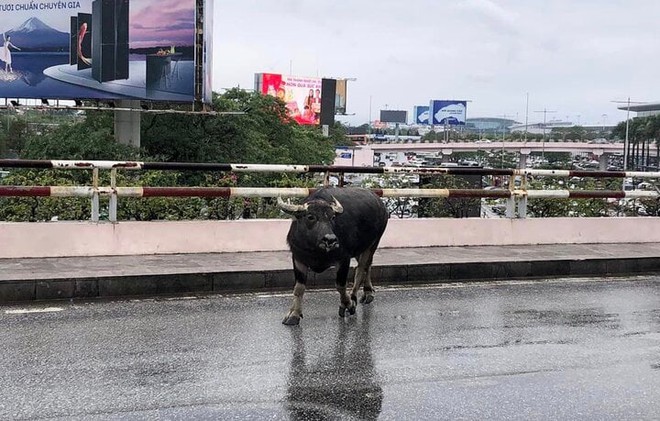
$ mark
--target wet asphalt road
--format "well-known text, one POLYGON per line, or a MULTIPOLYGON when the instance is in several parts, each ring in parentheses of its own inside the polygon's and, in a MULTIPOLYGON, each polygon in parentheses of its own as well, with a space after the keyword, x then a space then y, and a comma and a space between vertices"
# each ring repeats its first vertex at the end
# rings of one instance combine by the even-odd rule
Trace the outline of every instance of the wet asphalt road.
POLYGON ((149 420, 255 419, 294 420, 331 419, 439 420, 480 419, 529 419, 632 420, 660 418, 660 276, 606 280, 557 280, 549 282, 479 283, 377 290, 375 302, 368 306, 360 306, 356 315, 341 321, 337 315, 338 298, 336 291, 313 291, 306 293, 302 326, 291 328, 280 323, 290 303, 289 294, 263 294, 101 302, 51 303, 44 305, 0 307, 0 419, 149 420))

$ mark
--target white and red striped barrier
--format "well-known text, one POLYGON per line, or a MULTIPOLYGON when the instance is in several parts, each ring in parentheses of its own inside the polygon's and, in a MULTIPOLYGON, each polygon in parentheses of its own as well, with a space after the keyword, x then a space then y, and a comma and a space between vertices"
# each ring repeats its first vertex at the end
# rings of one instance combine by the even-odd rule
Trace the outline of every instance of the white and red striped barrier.
MULTIPOLYGON (((240 197, 249 198, 306 197, 316 189, 310 188, 259 188, 243 187, 239 188, 229 187, 103 187, 96 188, 84 186, 0 186, 0 197, 92 197, 96 194, 103 196, 132 197, 200 197, 223 198, 227 199, 240 197)), ((381 197, 457 198, 511 198, 516 197, 539 198, 570 198, 577 199, 604 198, 631 199, 660 197, 660 192, 639 190, 629 191, 607 190, 531 190, 517 189, 512 191, 506 189, 494 190, 478 189, 370 189, 377 195, 381 197)))
MULTIPOLYGON (((305 197, 315 190, 311 188, 204 187, 116 187, 115 172, 120 169, 133 170, 191 170, 245 172, 342 173, 395 174, 474 175, 569 177, 618 178, 636 177, 641 178, 660 178, 660 172, 596 171, 468 168, 367 167, 299 165, 195 163, 142 162, 138 161, 85 161, 63 160, 14 160, 0 159, 0 168, 81 169, 94 170, 93 186, 0 186, 0 197, 83 197, 92 198, 92 221, 99 221, 99 196, 110 196, 110 221, 116 221, 117 197, 206 197, 211 198, 264 197, 305 197), (98 186, 98 173, 99 169, 112 170, 110 187, 98 186)), ((456 198, 496 198, 507 199, 511 210, 516 201, 523 202, 523 209, 518 212, 524 217, 526 200, 538 198, 581 199, 609 198, 620 199, 659 198, 659 189, 649 191, 639 190, 630 191, 616 190, 526 190, 523 177, 522 187, 510 190, 506 189, 371 189, 380 197, 456 198)), ((513 209, 508 214, 513 217, 513 209)))
POLYGON ((298 173, 350 173, 373 174, 424 174, 457 175, 539 176, 548 177, 581 177, 604 178, 660 178, 660 171, 652 172, 626 171, 596 171, 574 170, 472 168, 462 167, 369 167, 347 166, 305 165, 253 164, 215 163, 150 162, 135 161, 63 160, 34 160, 0 159, 0 168, 30 168, 53 169, 98 169, 109 170, 113 169, 132 170, 180 170, 239 172, 275 172, 298 173))

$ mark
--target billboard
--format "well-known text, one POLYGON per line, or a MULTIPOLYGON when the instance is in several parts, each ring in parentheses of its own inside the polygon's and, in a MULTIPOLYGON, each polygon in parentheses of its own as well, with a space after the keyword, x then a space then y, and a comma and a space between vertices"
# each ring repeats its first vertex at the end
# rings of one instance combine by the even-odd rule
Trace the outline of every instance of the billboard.
POLYGON ((334 126, 335 118, 335 110, 336 96, 337 80, 322 78, 321 101, 320 125, 331 127, 334 126))
POLYGON ((321 112, 321 102, 322 82, 322 78, 304 77, 267 73, 259 73, 255 75, 255 90, 263 94, 274 96, 281 99, 286 105, 290 117, 300 124, 309 125, 315 125, 320 124, 321 112))
POLYGON ((407 111, 399 110, 380 110, 380 121, 387 123, 401 123, 405 124, 407 121, 407 111))
POLYGON ((466 117, 467 101, 461 100, 433 100, 430 104, 430 117, 432 118, 431 125, 466 125, 466 117))
POLYGON ((196 32, 204 30, 204 40, 209 43, 212 14, 212 0, 205 0, 204 28, 196 28, 196 0, 87 0, 65 1, 29 0, 0 0, 0 28, 4 45, 0 48, 0 97, 11 98, 86 99, 137 99, 159 101, 184 102, 198 100, 211 101, 210 73, 211 59, 209 46, 197 53, 196 32), (202 66, 202 73, 196 82, 196 62, 202 66), (195 83, 204 85, 195 96, 195 83))
POLYGON ((347 86, 347 79, 336 79, 335 104, 335 113, 339 115, 346 115, 346 108, 347 86))
POLYGON ((429 112, 430 106, 415 106, 413 111, 414 119, 415 117, 414 124, 422 125, 426 125, 430 124, 429 121, 429 112))

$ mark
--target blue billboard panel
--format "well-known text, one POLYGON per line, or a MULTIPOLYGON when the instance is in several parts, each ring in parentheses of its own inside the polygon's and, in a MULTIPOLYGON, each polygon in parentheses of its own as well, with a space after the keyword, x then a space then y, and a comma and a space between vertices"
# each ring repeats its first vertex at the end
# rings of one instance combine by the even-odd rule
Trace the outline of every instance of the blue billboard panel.
POLYGON ((461 100, 433 100, 430 104, 430 112, 432 120, 431 124, 436 125, 466 125, 466 117, 467 101, 461 100))
MULTIPOLYGON (((26 0, 0 1, 0 29, 3 44, 0 49, 0 97, 9 98, 84 99, 140 99, 157 101, 190 102, 204 95, 210 102, 210 75, 211 55, 208 49, 199 54, 197 50, 197 35, 203 28, 197 28, 196 0, 86 0, 64 1, 26 0), (203 66, 203 74, 198 74, 195 69, 196 62, 203 66)), ((204 24, 208 28, 213 11, 209 5, 204 24)), ((211 0, 205 0, 204 10, 211 0)), ((210 43, 208 36, 204 39, 210 43)))
POLYGON ((422 125, 426 125, 430 124, 429 121, 430 114, 429 113, 430 107, 428 106, 416 106, 415 105, 413 114, 415 119, 415 124, 422 125))

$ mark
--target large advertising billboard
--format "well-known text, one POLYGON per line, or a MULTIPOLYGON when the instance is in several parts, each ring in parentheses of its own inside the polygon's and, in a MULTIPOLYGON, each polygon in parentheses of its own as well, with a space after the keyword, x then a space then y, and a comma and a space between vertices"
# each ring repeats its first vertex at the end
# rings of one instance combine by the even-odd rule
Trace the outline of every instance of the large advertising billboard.
POLYGON ((255 75, 255 90, 263 94, 274 96, 281 99, 286 105, 290 117, 300 124, 307 125, 320 125, 321 113, 322 78, 304 77, 267 73, 259 73, 255 75))
POLYGON ((414 124, 421 125, 426 125, 430 124, 429 119, 429 112, 430 106, 414 106, 413 114, 415 119, 414 124))
POLYGON ((380 121, 388 123, 400 123, 405 124, 407 121, 407 111, 401 110, 380 110, 380 121))
MULTIPOLYGON (((10 0, 0 0, 0 30, 3 42, 0 52, 0 97, 12 98, 83 99, 138 99, 158 101, 185 102, 211 99, 210 76, 211 57, 208 48, 197 52, 195 33, 211 29, 212 12, 204 15, 204 28, 196 28, 196 0, 10 0), (199 82, 205 87, 195 96, 195 61, 204 67, 199 82)), ((210 43, 210 37, 205 33, 203 39, 210 43)), ((206 0, 204 4, 211 4, 213 0, 206 0)))
POLYGON ((323 126, 332 127, 334 126, 335 120, 335 115, 337 80, 324 78, 322 79, 321 98, 321 110, 319 123, 323 126))
POLYGON ((335 104, 335 113, 339 115, 346 115, 346 108, 347 86, 347 79, 336 79, 335 104))
POLYGON ((436 125, 466 125, 466 117, 467 101, 461 100, 433 100, 430 104, 430 110, 431 124, 436 125))

